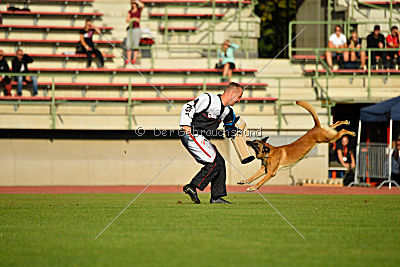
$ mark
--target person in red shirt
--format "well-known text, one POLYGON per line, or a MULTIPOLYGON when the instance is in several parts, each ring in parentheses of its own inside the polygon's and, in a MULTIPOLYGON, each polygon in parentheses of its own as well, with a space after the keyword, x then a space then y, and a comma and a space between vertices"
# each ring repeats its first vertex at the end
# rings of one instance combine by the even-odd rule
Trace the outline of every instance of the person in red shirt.
POLYGON ((141 13, 144 7, 144 5, 141 1, 137 0, 131 0, 131 8, 128 12, 126 19, 126 22, 129 24, 127 28, 128 31, 127 36, 127 41, 126 45, 127 53, 127 59, 124 64, 128 64, 130 60, 132 64, 135 64, 138 56, 138 51, 137 47, 139 47, 141 35, 140 25, 140 21, 141 13), (132 50, 134 50, 133 55, 133 60, 132 57, 132 50))
MULTIPOLYGON (((387 48, 399 48, 399 33, 398 28, 397 26, 393 26, 391 29, 391 34, 389 34, 386 38, 387 48)), ((388 51, 387 54, 387 58, 390 62, 389 68, 394 68, 394 66, 396 63, 396 61, 399 66, 400 64, 400 51, 388 51)))

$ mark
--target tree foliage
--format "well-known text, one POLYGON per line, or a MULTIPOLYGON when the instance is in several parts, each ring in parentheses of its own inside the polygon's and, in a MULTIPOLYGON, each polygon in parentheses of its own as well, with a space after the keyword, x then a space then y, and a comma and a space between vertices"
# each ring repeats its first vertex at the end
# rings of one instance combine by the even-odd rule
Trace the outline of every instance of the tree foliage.
MULTIPOLYGON (((289 42, 288 38, 289 24, 290 21, 295 19, 297 10, 300 5, 304 0, 258 0, 258 3, 255 7, 255 14, 261 18, 260 36, 258 46, 259 57, 275 57, 284 46, 289 42)), ((287 49, 278 57, 288 57, 287 49)))

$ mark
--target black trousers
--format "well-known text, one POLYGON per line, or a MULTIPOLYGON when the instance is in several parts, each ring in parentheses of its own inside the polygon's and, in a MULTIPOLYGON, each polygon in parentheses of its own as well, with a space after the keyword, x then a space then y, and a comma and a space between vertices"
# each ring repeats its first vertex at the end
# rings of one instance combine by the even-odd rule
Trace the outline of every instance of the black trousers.
POLYGON ((92 54, 95 54, 97 58, 98 58, 100 62, 100 66, 103 67, 104 65, 104 59, 100 51, 97 49, 93 47, 92 46, 92 50, 88 51, 86 51, 87 55, 87 66, 90 67, 92 62, 92 54))
POLYGON ((225 196, 227 195, 226 186, 226 172, 225 161, 218 151, 216 157, 213 163, 201 163, 204 165, 200 171, 195 175, 190 184, 202 191, 206 188, 209 183, 211 183, 211 197, 214 199, 225 196))
POLYGON ((385 68, 387 63, 386 56, 386 52, 384 51, 371 51, 371 65, 375 65, 377 64, 377 60, 376 57, 379 56, 381 61, 384 64, 385 68))
POLYGON ((390 62, 388 62, 386 67, 393 68, 395 67, 395 64, 400 64, 400 56, 398 55, 398 51, 388 51, 387 54, 388 59, 386 60, 390 62))

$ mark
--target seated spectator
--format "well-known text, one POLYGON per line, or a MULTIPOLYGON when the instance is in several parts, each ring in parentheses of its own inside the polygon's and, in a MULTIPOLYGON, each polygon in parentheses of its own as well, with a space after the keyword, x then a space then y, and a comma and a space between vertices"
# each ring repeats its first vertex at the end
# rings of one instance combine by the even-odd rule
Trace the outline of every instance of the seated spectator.
POLYGON ((124 64, 128 64, 130 60, 132 64, 135 64, 138 56, 138 51, 137 47, 139 47, 141 36, 140 21, 141 13, 144 7, 144 5, 141 1, 137 0, 131 0, 131 8, 128 12, 126 19, 126 22, 129 24, 127 29, 128 31, 127 42, 126 46, 127 52, 127 60, 124 64), (132 57, 132 49, 134 49, 133 56, 133 60, 132 57), (132 28, 130 28, 131 22, 132 24, 132 28))
MULTIPOLYGON (((399 48, 399 34, 398 27, 394 25, 391 29, 391 34, 390 34, 386 37, 387 47, 388 48, 399 48)), ((400 52, 396 51, 387 51, 387 58, 389 62, 386 66, 394 70, 396 64, 400 65, 400 52)))
POLYGON ((87 53, 87 68, 91 68, 92 58, 93 53, 96 55, 100 62, 99 67, 99 68, 103 68, 104 66, 104 59, 101 52, 97 49, 96 49, 92 38, 94 33, 97 32, 91 20, 87 19, 85 23, 85 25, 84 29, 80 30, 80 42, 83 48, 83 52, 87 53))
POLYGON ((355 168, 355 163, 354 154, 350 147, 349 142, 349 140, 347 136, 343 136, 337 146, 337 157, 339 161, 342 166, 347 168, 350 170, 355 168))
MULTIPOLYGON (((367 48, 385 48, 385 40, 384 36, 380 32, 380 28, 379 24, 374 26, 374 31, 367 36, 367 48)), ((371 62, 372 68, 376 68, 377 63, 384 58, 385 58, 385 52, 383 51, 371 51, 371 62)))
MULTIPOLYGON (((361 62, 361 69, 365 69, 366 55, 365 51, 359 51, 351 50, 349 51, 345 51, 344 54, 344 58, 349 59, 351 63, 352 62, 355 62, 359 58, 361 62)), ((350 38, 347 42, 347 44, 348 48, 355 49, 361 49, 361 45, 362 41, 358 36, 356 31, 353 31, 350 38)))
POLYGON ((391 166, 392 166, 391 174, 391 178, 399 183, 400 183, 400 134, 395 141, 395 145, 394 150, 392 156, 392 162, 391 166))
MULTIPOLYGON (((0 77, 0 82, 4 87, 4 96, 11 95, 11 81, 9 77, 4 75, 3 75, 1 76, 0 77)), ((0 50, 0 72, 4 72, 2 73, 9 72, 10 70, 8 64, 4 56, 4 51, 2 50, 0 50)))
MULTIPOLYGON (((33 61, 32 57, 26 54, 20 49, 18 49, 16 55, 16 56, 12 61, 12 71, 15 72, 25 73, 29 73, 28 64, 32 63, 33 61)), ((20 96, 22 95, 22 90, 23 82, 32 82, 33 84, 33 96, 37 96, 38 85, 37 80, 37 76, 30 76, 24 75, 22 76, 18 76, 16 77, 17 83, 17 95, 20 96)))
POLYGON ((218 57, 223 69, 223 72, 221 81, 224 82, 230 82, 231 80, 232 75, 234 68, 235 70, 234 57, 234 51, 238 49, 239 45, 232 43, 228 40, 227 40, 223 43, 222 47, 222 51, 218 51, 218 57))
MULTIPOLYGON (((328 48, 347 48, 347 41, 346 36, 342 33, 342 29, 340 25, 336 25, 335 28, 335 33, 331 34, 330 38, 329 36, 329 41, 328 48)), ((333 64, 333 59, 339 58, 341 60, 348 61, 348 52, 345 56, 343 51, 335 51, 337 52, 331 51, 326 51, 326 57, 327 63, 330 68, 332 68, 333 64)))

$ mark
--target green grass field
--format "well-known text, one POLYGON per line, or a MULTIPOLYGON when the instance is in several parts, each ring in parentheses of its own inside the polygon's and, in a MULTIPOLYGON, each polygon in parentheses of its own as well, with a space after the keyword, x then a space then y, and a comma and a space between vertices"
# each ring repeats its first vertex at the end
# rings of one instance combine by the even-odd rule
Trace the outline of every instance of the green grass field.
POLYGON ((400 195, 384 196, 302 195, 264 195, 306 236, 304 241, 258 194, 232 194, 227 198, 235 205, 208 205, 209 194, 201 194, 200 198, 206 204, 192 205, 184 194, 143 194, 95 241, 95 236, 134 198, 135 194, 71 194, 67 195, 0 195, 0 266, 28 265, 39 266, 112 266, 122 265, 139 266, 244 266, 294 265, 299 266, 398 266, 400 259, 400 195))

